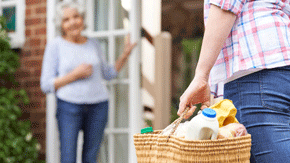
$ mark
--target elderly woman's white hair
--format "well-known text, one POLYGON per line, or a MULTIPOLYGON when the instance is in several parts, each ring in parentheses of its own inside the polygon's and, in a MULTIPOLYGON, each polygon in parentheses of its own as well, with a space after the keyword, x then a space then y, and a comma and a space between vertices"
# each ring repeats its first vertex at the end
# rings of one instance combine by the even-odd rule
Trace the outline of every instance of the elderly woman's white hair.
POLYGON ((85 24, 85 10, 84 6, 81 5, 76 2, 72 2, 62 1, 64 2, 59 2, 56 7, 56 12, 54 20, 56 25, 56 29, 58 33, 59 32, 62 35, 64 35, 64 31, 63 31, 61 26, 62 26, 63 11, 65 7, 66 9, 67 7, 76 9, 81 16, 83 17, 84 21, 85 24))

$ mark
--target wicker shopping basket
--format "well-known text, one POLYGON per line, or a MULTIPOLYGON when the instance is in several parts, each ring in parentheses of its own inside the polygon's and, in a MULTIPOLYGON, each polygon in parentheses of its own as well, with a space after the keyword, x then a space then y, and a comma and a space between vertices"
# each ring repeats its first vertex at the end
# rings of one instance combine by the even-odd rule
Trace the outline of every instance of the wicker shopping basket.
MULTIPOLYGON (((161 130, 152 133, 146 134, 134 134, 134 143, 136 151, 137 159, 138 163, 192 163, 249 163, 250 158, 251 142, 251 135, 249 134, 245 136, 226 139, 210 140, 187 140, 173 136, 161 135, 161 130)), ((174 133, 181 120, 183 119, 183 114, 180 118, 173 122, 175 126, 172 130, 170 135, 174 133)))

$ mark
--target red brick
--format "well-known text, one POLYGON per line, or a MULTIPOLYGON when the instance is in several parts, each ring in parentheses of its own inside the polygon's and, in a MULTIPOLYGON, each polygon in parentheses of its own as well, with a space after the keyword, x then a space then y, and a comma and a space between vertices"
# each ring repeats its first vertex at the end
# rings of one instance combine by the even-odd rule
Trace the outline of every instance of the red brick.
POLYGON ((37 127, 41 130, 45 130, 46 128, 46 119, 40 119, 42 120, 38 120, 36 126, 37 127))
POLYGON ((26 0, 26 5, 39 4, 41 3, 41 0, 26 0))
MULTIPOLYGON (((32 53, 31 50, 22 50, 21 54, 20 52, 20 57, 27 57, 31 56, 32 53)), ((19 61, 23 62, 22 58, 20 58, 21 60, 19 61)))
POLYGON ((45 46, 47 44, 47 40, 45 38, 44 43, 45 46))
POLYGON ((44 27, 42 28, 36 29, 35 32, 36 35, 45 35, 46 33, 46 27, 44 27))
POLYGON ((26 17, 29 17, 31 14, 31 9, 26 9, 26 17))
MULTIPOLYGON (((45 95, 44 93, 40 91, 35 91, 37 92, 33 92, 33 98, 36 99, 42 98, 46 96, 45 95)), ((41 103, 38 103, 39 107, 41 106, 41 103)))
POLYGON ((44 112, 31 112, 30 115, 30 120, 33 121, 39 121, 47 119, 46 118, 46 113, 44 112))
POLYGON ((25 86, 26 88, 35 87, 40 87, 40 82, 38 81, 27 81, 26 83, 25 81, 25 86))
POLYGON ((25 31, 25 35, 27 36, 31 36, 31 30, 27 29, 25 31))
POLYGON ((30 19, 26 19, 25 24, 27 26, 36 25, 41 23, 41 18, 32 18, 30 19))
POLYGON ((42 76, 41 75, 41 70, 35 70, 33 74, 33 76, 38 77, 42 76))
POLYGON ((41 42, 41 39, 37 38, 33 38, 35 39, 30 39, 29 41, 29 45, 32 46, 40 46, 41 42))
POLYGON ((20 107, 22 111, 22 116, 18 119, 21 120, 28 120, 30 116, 30 111, 29 111, 26 109, 27 105, 21 104, 20 103, 20 107))
POLYGON ((46 25, 46 17, 44 17, 43 19, 42 17, 42 22, 45 27, 46 25))
POLYGON ((31 127, 32 129, 36 129, 40 128, 40 124, 36 121, 35 121, 31 123, 31 127))
MULTIPOLYGON (((38 55, 43 56, 44 54, 45 49, 43 47, 42 49, 36 50, 36 55, 38 55)), ((44 42, 44 41, 43 40, 43 42, 44 42)))
POLYGON ((33 67, 37 67, 40 68, 42 63, 42 61, 40 60, 28 60, 30 61, 25 61, 24 64, 25 67, 29 68, 33 67))
POLYGON ((46 13, 46 7, 40 7, 36 8, 36 13, 39 14, 46 13))

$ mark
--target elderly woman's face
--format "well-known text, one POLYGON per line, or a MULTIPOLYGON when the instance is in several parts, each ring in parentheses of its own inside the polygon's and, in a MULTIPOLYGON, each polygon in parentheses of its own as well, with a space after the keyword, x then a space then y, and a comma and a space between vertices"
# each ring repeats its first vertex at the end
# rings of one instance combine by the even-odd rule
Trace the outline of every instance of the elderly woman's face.
POLYGON ((84 26, 83 17, 78 13, 77 9, 66 7, 68 8, 64 8, 63 12, 62 25, 62 29, 64 32, 66 36, 79 36, 84 28, 84 26))

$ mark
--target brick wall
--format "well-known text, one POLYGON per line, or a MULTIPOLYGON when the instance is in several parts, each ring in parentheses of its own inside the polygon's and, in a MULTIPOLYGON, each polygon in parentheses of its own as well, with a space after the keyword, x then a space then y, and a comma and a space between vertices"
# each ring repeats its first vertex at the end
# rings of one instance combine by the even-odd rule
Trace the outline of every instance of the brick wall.
POLYGON ((27 92, 30 100, 30 104, 26 106, 21 106, 23 113, 21 119, 25 120, 30 120, 32 124, 31 128, 34 137, 38 139, 39 143, 41 144, 40 159, 45 159, 45 139, 46 135, 45 131, 46 123, 46 114, 45 95, 41 92, 40 85, 40 79, 42 60, 46 43, 46 0, 26 0, 25 28, 25 42, 24 46, 20 50, 20 58, 21 66, 16 74, 16 78, 19 83, 21 88, 24 88, 27 92))

